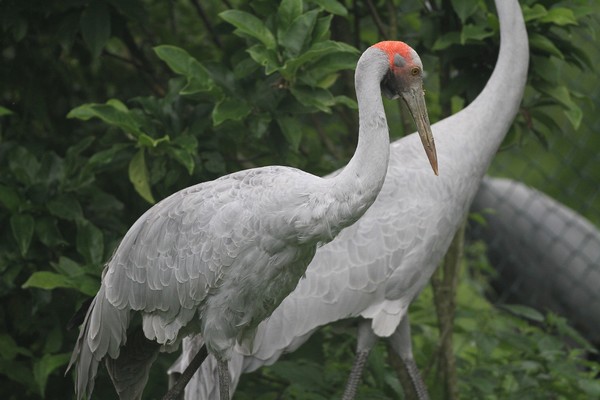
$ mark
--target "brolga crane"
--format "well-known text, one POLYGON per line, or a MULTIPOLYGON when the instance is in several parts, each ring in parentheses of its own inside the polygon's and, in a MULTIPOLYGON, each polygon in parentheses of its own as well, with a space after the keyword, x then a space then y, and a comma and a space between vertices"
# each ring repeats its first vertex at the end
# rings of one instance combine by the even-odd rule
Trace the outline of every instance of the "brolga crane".
POLYGON ((600 240, 600 231, 587 219, 549 196, 522 183, 507 178, 485 178, 470 208, 477 213, 490 208, 492 213, 486 214, 486 226, 475 225, 470 231, 469 238, 484 240, 488 257, 498 276, 494 281, 501 299, 531 306, 540 310, 550 310, 567 318, 581 334, 596 346, 600 346, 600 240))
MULTIPOLYGON (((176 347, 184 336, 194 333, 201 334, 208 351, 218 359, 221 399, 229 399, 229 378, 227 362, 235 342, 252 342, 257 325, 268 316, 295 287, 315 253, 317 245, 331 241, 341 230, 357 221, 374 201, 383 184, 389 159, 389 133, 382 101, 382 93, 391 98, 403 98, 411 111, 431 166, 437 176, 436 152, 426 109, 422 84, 423 66, 417 53, 403 42, 387 41, 374 44, 362 54, 357 64, 355 82, 359 111, 359 132, 356 152, 344 170, 335 177, 321 178, 293 168, 274 166, 245 170, 181 190, 158 203, 141 216, 128 231, 105 268, 100 289, 89 307, 69 365, 76 368, 76 399, 91 396, 99 363, 103 358, 115 387, 121 399, 139 399, 148 378, 149 369, 159 350, 176 347)), ((413 168, 421 168, 423 160, 406 160, 413 168)))
MULTIPOLYGON (((517 113, 526 82, 529 56, 528 39, 522 14, 517 0, 495 0, 499 18, 501 44, 496 66, 484 89, 474 101, 461 111, 433 125, 432 129, 436 136, 439 162, 444 166, 443 172, 434 181, 424 166, 412 163, 419 148, 419 139, 414 133, 391 144, 390 163, 384 185, 374 204, 357 223, 343 231, 335 240, 320 248, 307 270, 306 276, 266 321, 260 324, 252 347, 237 347, 231 366, 238 365, 238 370, 230 372, 236 381, 239 375, 273 363, 285 352, 294 351, 319 327, 344 318, 360 317, 356 360, 343 399, 353 399, 366 358, 377 337, 390 338, 392 347, 399 355, 406 367, 416 392, 422 400, 429 397, 413 358, 407 308, 426 284, 445 254, 457 229, 463 221, 483 176, 517 113)), ((214 361, 208 358, 199 373, 186 390, 187 399, 213 399, 217 389, 213 383, 214 361)), ((174 370, 182 369, 177 364, 174 370)))

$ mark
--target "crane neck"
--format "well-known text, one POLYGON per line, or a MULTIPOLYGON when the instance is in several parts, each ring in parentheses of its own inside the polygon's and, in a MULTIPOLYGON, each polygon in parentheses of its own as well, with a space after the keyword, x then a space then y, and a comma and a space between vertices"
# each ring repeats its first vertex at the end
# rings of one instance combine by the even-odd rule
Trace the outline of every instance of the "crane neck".
POLYGON ((519 109, 527 79, 529 56, 528 37, 521 9, 517 0, 495 0, 500 26, 500 48, 496 65, 490 78, 480 94, 465 110, 480 121, 494 121, 498 125, 492 130, 493 136, 487 135, 483 132, 478 132, 480 146, 486 146, 495 154, 519 109))
POLYGON ((346 201, 351 214, 358 219, 374 201, 383 184, 387 170, 389 159, 389 133, 385 111, 383 105, 380 83, 389 69, 389 60, 387 54, 373 46, 364 52, 357 64, 355 75, 355 86, 358 105, 359 123, 358 141, 355 153, 350 161, 340 174, 334 178, 334 193, 346 201))

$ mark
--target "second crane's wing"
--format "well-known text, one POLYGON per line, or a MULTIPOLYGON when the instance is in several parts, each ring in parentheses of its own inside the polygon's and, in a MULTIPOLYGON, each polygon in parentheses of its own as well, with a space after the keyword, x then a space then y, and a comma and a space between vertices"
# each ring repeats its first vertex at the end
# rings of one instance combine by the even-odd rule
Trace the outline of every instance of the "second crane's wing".
POLYGON ((260 212, 267 212, 269 207, 264 198, 273 198, 280 202, 285 200, 281 195, 281 186, 287 184, 286 177, 293 181, 298 179, 296 170, 280 167, 270 167, 244 171, 182 190, 163 200, 149 210, 130 228, 108 264, 103 282, 106 288, 106 298, 117 308, 126 308, 144 311, 144 329, 148 337, 162 343, 170 343, 176 338, 180 328, 186 325, 202 307, 203 302, 209 291, 218 290, 221 281, 228 274, 240 253, 246 251, 243 257, 248 264, 253 263, 251 257, 261 258, 269 257, 269 248, 255 244, 260 240, 262 225, 266 223, 261 219, 260 212))
MULTIPOLYGON (((318 327, 340 319, 358 316, 370 308, 374 314, 379 313, 378 306, 385 307, 392 303, 398 317, 404 313, 414 293, 407 291, 390 291, 388 281, 400 275, 393 283, 397 289, 401 283, 425 278, 405 275, 414 273, 413 265, 422 265, 426 260, 415 259, 422 254, 414 249, 423 246, 425 239, 444 232, 426 232, 431 226, 427 219, 440 217, 423 214, 422 210, 436 209, 426 203, 438 200, 431 196, 423 179, 433 175, 425 162, 410 170, 404 164, 400 173, 395 170, 399 165, 392 161, 383 187, 376 201, 359 221, 342 231, 335 240, 320 248, 308 268, 305 277, 275 311, 270 318, 259 325, 253 348, 239 350, 252 356, 246 358, 247 371, 266 363, 272 363, 284 352, 294 351, 318 327), (404 190, 411 191, 411 196, 402 195, 404 190)), ((410 146, 411 151, 420 151, 414 155, 396 156, 391 160, 422 156, 422 150, 416 141, 414 146, 410 146)))

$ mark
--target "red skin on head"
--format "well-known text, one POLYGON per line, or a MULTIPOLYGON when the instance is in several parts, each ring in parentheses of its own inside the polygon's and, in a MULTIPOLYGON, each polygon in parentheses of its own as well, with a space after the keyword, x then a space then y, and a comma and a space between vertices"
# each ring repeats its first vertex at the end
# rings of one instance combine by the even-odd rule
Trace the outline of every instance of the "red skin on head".
POLYGON ((404 58, 408 62, 412 60, 411 53, 412 48, 403 42, 399 41, 384 41, 377 43, 372 46, 380 49, 387 53, 389 58, 390 63, 390 67, 394 67, 394 55, 398 54, 404 58))

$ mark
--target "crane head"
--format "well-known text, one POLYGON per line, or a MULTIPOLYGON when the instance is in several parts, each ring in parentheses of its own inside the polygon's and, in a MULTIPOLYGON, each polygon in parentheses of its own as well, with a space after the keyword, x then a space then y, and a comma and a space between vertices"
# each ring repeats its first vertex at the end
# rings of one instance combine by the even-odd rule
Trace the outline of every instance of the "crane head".
POLYGON ((387 54, 389 59, 389 70, 381 82, 382 93, 391 99, 403 98, 417 126, 417 130, 434 173, 438 176, 437 154, 429 120, 424 96, 423 81, 423 67, 419 56, 411 47, 400 41, 383 41, 372 46, 381 50, 387 54))

